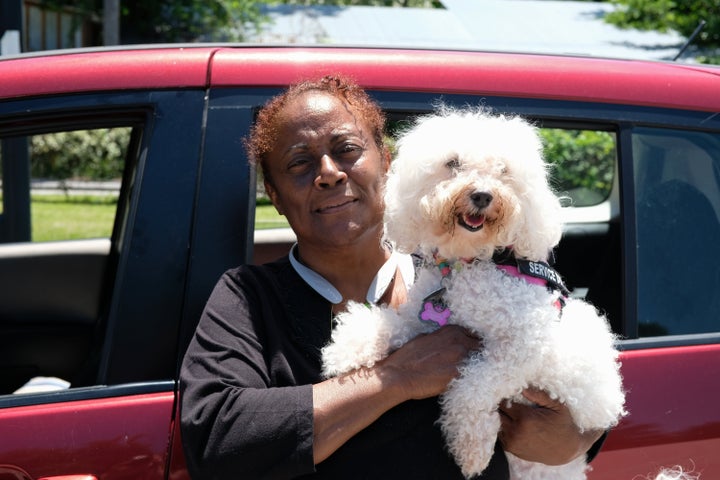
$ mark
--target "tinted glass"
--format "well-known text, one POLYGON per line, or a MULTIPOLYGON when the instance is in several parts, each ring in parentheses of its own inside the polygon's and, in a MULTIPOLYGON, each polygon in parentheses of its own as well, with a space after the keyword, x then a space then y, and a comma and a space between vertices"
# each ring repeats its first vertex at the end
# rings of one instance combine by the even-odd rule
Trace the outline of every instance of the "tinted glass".
POLYGON ((649 336, 700 333, 720 331, 720 193, 720 135, 711 133, 645 128, 637 128, 633 135, 633 149, 636 194, 639 336, 649 336))

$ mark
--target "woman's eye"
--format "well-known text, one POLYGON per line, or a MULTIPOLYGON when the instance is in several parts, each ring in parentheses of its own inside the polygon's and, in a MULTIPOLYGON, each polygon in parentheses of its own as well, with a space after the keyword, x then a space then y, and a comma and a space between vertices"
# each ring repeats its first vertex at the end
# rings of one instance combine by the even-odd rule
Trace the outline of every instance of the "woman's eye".
POLYGON ((298 157, 294 158, 288 163, 287 168, 290 171, 295 171, 300 170, 304 168, 309 164, 309 160, 305 157, 298 157))
POLYGON ((342 154, 355 154, 360 153, 363 151, 363 147, 359 145, 351 143, 345 143, 341 145, 340 145, 338 149, 339 153, 342 154))

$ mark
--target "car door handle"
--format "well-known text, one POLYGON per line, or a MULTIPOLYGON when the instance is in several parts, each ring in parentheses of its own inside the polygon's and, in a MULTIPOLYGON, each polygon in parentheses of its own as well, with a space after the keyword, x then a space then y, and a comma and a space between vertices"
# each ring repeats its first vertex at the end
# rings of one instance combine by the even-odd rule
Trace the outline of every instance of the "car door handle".
POLYGON ((73 474, 71 475, 47 476, 39 478, 38 480, 97 480, 96 476, 88 474, 73 474))

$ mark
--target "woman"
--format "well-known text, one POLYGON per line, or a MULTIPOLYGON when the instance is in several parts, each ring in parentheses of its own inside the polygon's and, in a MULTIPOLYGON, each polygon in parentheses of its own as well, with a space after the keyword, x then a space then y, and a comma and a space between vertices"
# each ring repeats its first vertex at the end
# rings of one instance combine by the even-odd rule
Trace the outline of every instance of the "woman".
MULTIPOLYGON (((445 449, 439 428, 434 423, 439 413, 437 398, 457 374, 457 366, 471 351, 481 348, 481 342, 458 327, 449 326, 409 342, 373 367, 325 380, 320 377, 319 349, 330 339, 333 315, 343 310, 348 301, 369 301, 399 306, 414 278, 410 259, 393 253, 382 241, 382 186, 391 159, 383 143, 384 120, 380 110, 359 87, 340 77, 327 77, 319 81, 297 84, 262 108, 247 144, 250 157, 262 167, 267 191, 278 212, 286 216, 298 239, 289 256, 261 267, 245 266, 226 272, 211 295, 181 369, 182 428, 188 467, 196 478, 294 478, 306 475, 315 478, 464 478, 445 449)), ((536 408, 517 405, 505 409, 501 447, 528 460, 560 465, 587 451, 601 433, 595 432, 578 433, 567 410, 542 392, 528 391, 525 396, 537 404, 536 408)), ((493 459, 482 479, 508 478, 506 461, 499 444, 493 459)))

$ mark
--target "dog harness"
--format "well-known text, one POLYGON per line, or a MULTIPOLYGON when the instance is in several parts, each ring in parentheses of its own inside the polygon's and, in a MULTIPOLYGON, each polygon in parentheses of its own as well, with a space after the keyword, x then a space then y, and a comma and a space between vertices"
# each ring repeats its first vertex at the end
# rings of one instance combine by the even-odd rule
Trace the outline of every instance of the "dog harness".
MULTIPOLYGON (((561 312, 570 293, 558 272, 545 262, 535 262, 524 259, 516 258, 511 248, 507 248, 494 254, 492 261, 498 269, 509 275, 522 279, 531 284, 545 287, 552 292, 558 291, 561 295, 552 303, 561 312)), ((442 286, 424 298, 418 316, 421 321, 434 323, 440 326, 446 325, 452 315, 452 311, 448 306, 444 298, 446 288, 442 286)), ((474 263, 474 259, 460 259, 451 264, 448 260, 441 257, 435 253, 433 257, 435 266, 439 269, 442 277, 441 284, 450 276, 453 271, 459 270, 468 264, 474 263)))
POLYGON ((505 250, 495 253, 492 260, 497 266, 501 270, 510 275, 524 279, 529 283, 544 286, 551 292, 556 291, 560 292, 564 298, 568 297, 570 293, 558 272, 547 263, 543 262, 535 262, 524 259, 516 258, 511 248, 506 248, 505 250))

